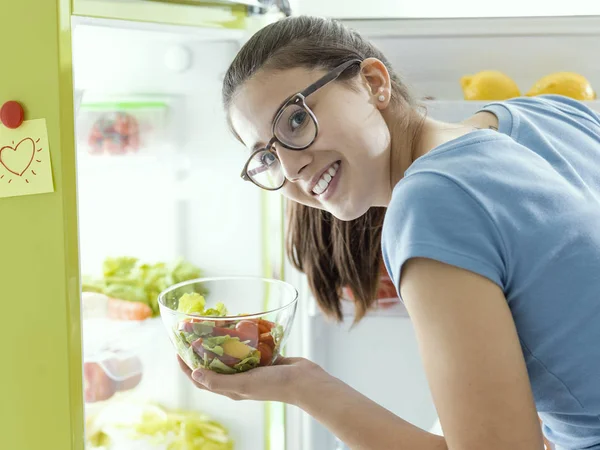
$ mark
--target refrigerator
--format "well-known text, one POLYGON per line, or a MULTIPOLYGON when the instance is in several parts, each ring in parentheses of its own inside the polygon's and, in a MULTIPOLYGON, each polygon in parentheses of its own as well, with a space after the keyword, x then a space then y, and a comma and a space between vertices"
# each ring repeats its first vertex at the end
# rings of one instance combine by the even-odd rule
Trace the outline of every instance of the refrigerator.
MULTIPOLYGON (((0 216, 14 218, 0 223, 5 249, 0 256, 3 299, 20 299, 19 305, 8 301, 9 317, 31 316, 44 337, 43 352, 35 361, 24 355, 35 341, 4 344, 15 369, 3 374, 5 404, 19 412, 6 425, 2 448, 30 449, 45 441, 47 448, 82 450, 86 434, 98 426, 97 417, 107 421, 126 420, 139 413, 139 404, 156 404, 166 408, 200 412, 224 425, 237 450, 340 450, 346 448, 338 439, 296 407, 275 403, 237 402, 194 388, 177 367, 175 352, 158 317, 138 323, 97 323, 89 320, 80 292, 86 276, 100 276, 106 257, 130 256, 149 263, 184 260, 200 268, 205 276, 261 276, 286 280, 299 290, 298 310, 285 354, 307 357, 375 401, 419 427, 441 433, 408 315, 392 290, 382 289, 376 308, 352 328, 352 302, 344 301, 344 323, 335 324, 320 314, 303 275, 292 268, 285 256, 285 202, 278 193, 266 193, 238 178, 247 153, 229 132, 220 102, 220 81, 238 49, 257 29, 283 16, 283 2, 266 7, 255 2, 221 2, 216 6, 130 0, 82 0, 71 3, 59 0, 32 21, 23 5, 12 6, 13 20, 0 19, 8 31, 35 25, 43 34, 13 43, 6 60, 15 59, 14 71, 0 75, 0 101, 19 100, 25 105, 26 119, 45 118, 51 150, 53 190, 35 195, 0 196, 0 216), (108 341, 139 358, 144 371, 138 385, 105 401, 85 402, 85 363, 93 360, 94 348, 108 341), (102 126, 117 116, 126 118, 137 130, 133 141, 110 143, 102 126), (45 439, 26 433, 31 417, 43 422, 45 439), (42 65, 36 79, 34 60, 42 65), (46 374, 42 382, 36 374, 46 374)), ((340 12, 338 17, 373 41, 384 53, 434 118, 452 121, 464 120, 486 102, 464 101, 459 78, 486 69, 501 70, 513 78, 524 93, 542 76, 559 71, 579 72, 600 90, 600 60, 594 56, 600 39, 600 16, 447 18, 406 17, 400 12, 390 19, 382 12, 366 18, 340 12)), ((24 330, 10 319, 3 331, 4 342, 24 330)), ((139 449, 165 448, 164 443, 145 443, 139 449)), ((303 12, 301 0, 292 3, 292 14, 303 12)), ((29 7, 42 8, 40 0, 27 0, 29 7)), ((382 286, 389 288, 389 280, 382 271, 382 286)), ((600 103, 590 100, 590 105, 600 111, 600 103)), ((250 305, 260 311, 261 299, 250 305)), ((318 5, 312 4, 310 13, 318 13, 318 5)))

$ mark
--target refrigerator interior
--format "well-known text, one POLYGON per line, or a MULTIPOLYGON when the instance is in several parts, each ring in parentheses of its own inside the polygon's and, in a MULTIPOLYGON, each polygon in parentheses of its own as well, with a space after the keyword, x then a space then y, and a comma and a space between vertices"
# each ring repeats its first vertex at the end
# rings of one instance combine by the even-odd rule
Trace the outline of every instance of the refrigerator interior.
MULTIPOLYGON (((387 57, 395 69, 412 88, 416 95, 423 103, 432 118, 449 121, 462 121, 487 102, 464 101, 459 81, 461 76, 489 69, 503 71, 515 80, 524 95, 537 79, 554 72, 565 71, 576 72, 585 76, 598 93, 600 89, 600 60, 593 55, 600 41, 600 17, 556 18, 446 19, 382 20, 350 20, 345 23, 366 35, 387 57)), ((304 284, 303 318, 304 354, 359 391, 406 420, 420 427, 442 434, 421 362, 412 326, 403 308, 399 304, 388 310, 376 310, 351 330, 351 309, 342 326, 331 324, 320 314, 304 284)), ((304 417, 293 408, 289 408, 289 415, 298 417, 297 422, 288 422, 288 433, 304 437, 304 441, 297 448, 304 450, 344 448, 331 434, 311 418, 304 417), (302 424, 304 432, 292 429, 298 422, 302 424)), ((302 285, 303 276, 291 272, 292 281, 302 285)), ((588 101, 589 106, 600 112, 600 101, 588 101)))
MULTIPOLYGON (((168 261, 180 256, 202 268, 206 275, 263 275, 266 269, 272 276, 284 278, 299 288, 301 297, 294 327, 286 350, 287 354, 306 356, 380 404, 418 426, 429 429, 436 423, 436 415, 421 364, 413 331, 402 305, 372 313, 350 331, 351 307, 343 325, 331 324, 318 312, 304 278, 283 261, 283 236, 282 203, 277 193, 265 195, 238 179, 245 153, 227 129, 220 103, 220 87, 223 74, 245 37, 243 32, 134 24, 97 20, 79 20, 74 29, 73 44, 75 90, 82 97, 77 129, 85 125, 82 114, 87 103, 114 101, 151 104, 162 128, 159 139, 131 154, 89 154, 87 135, 78 134, 78 181, 81 260, 83 274, 98 272, 106 256, 131 255, 150 261, 168 261), (381 345, 373 345, 373 336, 381 345)), ((429 113, 438 119, 461 120, 478 109, 479 103, 462 101, 459 77, 485 69, 500 69, 515 79, 525 93, 538 78, 555 71, 573 71, 583 74, 600 90, 600 60, 594 56, 600 33, 599 18, 533 18, 529 19, 466 19, 347 21, 379 46, 419 97, 433 97, 436 101, 426 101, 429 113)), ((293 407, 286 407, 284 436, 282 405, 267 406, 252 402, 236 402, 192 388, 175 363, 174 352, 157 319, 152 319, 147 328, 155 327, 151 346, 145 346, 143 382, 128 396, 160 402, 168 406, 200 409, 228 426, 236 442, 236 450, 265 449, 267 420, 275 424, 270 429, 271 450, 291 450, 336 449, 335 438, 316 422, 293 407)))
MULTIPOLYGON (((265 250, 261 240, 263 201, 260 190, 251 188, 239 179, 239 169, 245 161, 246 151, 229 133, 220 102, 221 81, 225 71, 239 47, 244 34, 234 30, 212 30, 96 20, 78 19, 74 24, 73 55, 76 110, 78 189, 81 270, 83 275, 99 275, 105 257, 132 256, 146 262, 170 262, 180 257, 201 268, 204 276, 262 276, 264 272, 265 250), (103 119, 98 110, 108 104, 123 109, 138 120, 140 140, 149 132, 147 141, 139 145, 130 143, 128 148, 109 145, 92 137, 103 119)), ((256 402, 238 402, 194 388, 178 367, 174 351, 159 317, 142 321, 121 338, 140 340, 136 349, 143 365, 143 377, 138 387, 104 402, 86 404, 86 414, 97 412, 112 401, 150 401, 172 408, 194 409, 210 415, 228 428, 238 450, 266 449, 266 406, 256 402)), ((97 332, 83 321, 84 348, 96 344, 107 333, 97 332)), ((262 299, 247 299, 247 311, 262 311, 262 299)), ((269 436, 275 449, 281 437, 269 436)), ((133 126, 128 122, 123 127, 133 126)))

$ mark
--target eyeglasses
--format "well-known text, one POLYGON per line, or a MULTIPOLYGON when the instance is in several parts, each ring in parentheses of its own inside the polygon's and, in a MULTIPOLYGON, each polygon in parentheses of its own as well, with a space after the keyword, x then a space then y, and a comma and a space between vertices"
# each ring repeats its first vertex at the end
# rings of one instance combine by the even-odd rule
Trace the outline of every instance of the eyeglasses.
POLYGON ((273 120, 272 127, 273 136, 266 146, 257 150, 252 153, 244 166, 241 176, 245 181, 250 181, 262 189, 273 191, 282 188, 286 181, 285 175, 279 158, 274 147, 276 143, 287 149, 298 151, 307 149, 315 140, 318 134, 318 122, 316 116, 306 103, 306 98, 329 83, 335 80, 346 70, 356 64, 363 62, 358 59, 353 59, 340 65, 302 91, 288 98, 279 108, 273 120))

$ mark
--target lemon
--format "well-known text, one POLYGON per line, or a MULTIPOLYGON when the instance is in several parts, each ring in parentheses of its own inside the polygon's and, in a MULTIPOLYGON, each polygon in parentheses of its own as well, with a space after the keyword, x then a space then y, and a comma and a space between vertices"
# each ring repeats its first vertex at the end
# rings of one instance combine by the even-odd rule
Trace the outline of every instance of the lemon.
POLYGON ((518 87, 514 80, 502 72, 494 70, 485 70, 472 75, 466 75, 461 78, 460 82, 464 95, 465 100, 503 100, 519 96, 521 95, 518 87))
POLYGON ((583 76, 579 74, 570 72, 558 72, 546 76, 537 81, 532 88, 526 95, 531 96, 546 94, 555 94, 570 97, 579 100, 592 100, 596 99, 596 94, 587 79, 583 76))

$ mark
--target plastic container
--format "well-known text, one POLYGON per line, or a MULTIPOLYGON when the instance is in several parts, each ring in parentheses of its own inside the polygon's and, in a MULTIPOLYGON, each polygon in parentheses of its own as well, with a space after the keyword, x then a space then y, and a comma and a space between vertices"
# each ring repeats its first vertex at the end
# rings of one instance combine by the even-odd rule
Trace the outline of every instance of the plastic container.
POLYGON ((166 290, 159 295, 159 304, 161 316, 170 338, 179 355, 191 369, 202 367, 221 373, 231 374, 247 371, 259 366, 267 366, 272 364, 280 354, 289 335, 296 311, 298 295, 297 290, 288 283, 278 280, 248 277, 223 277, 193 280, 178 284, 166 290), (179 312, 180 300, 185 294, 192 294, 203 291, 206 302, 205 308, 216 308, 219 302, 224 303, 229 314, 221 317, 179 312), (256 313, 256 305, 272 305, 270 310, 256 313))
POLYGON ((153 154, 161 151, 167 143, 169 135, 169 105, 166 100, 138 99, 113 99, 109 98, 93 101, 84 98, 80 106, 76 122, 78 151, 93 155, 110 155, 153 154))
POLYGON ((116 321, 104 318, 83 319, 82 329, 83 333, 83 363, 84 399, 87 404, 109 400, 117 393, 130 391, 135 388, 141 383, 143 376, 143 357, 140 355, 157 334, 158 329, 162 326, 159 318, 142 321, 116 321))

